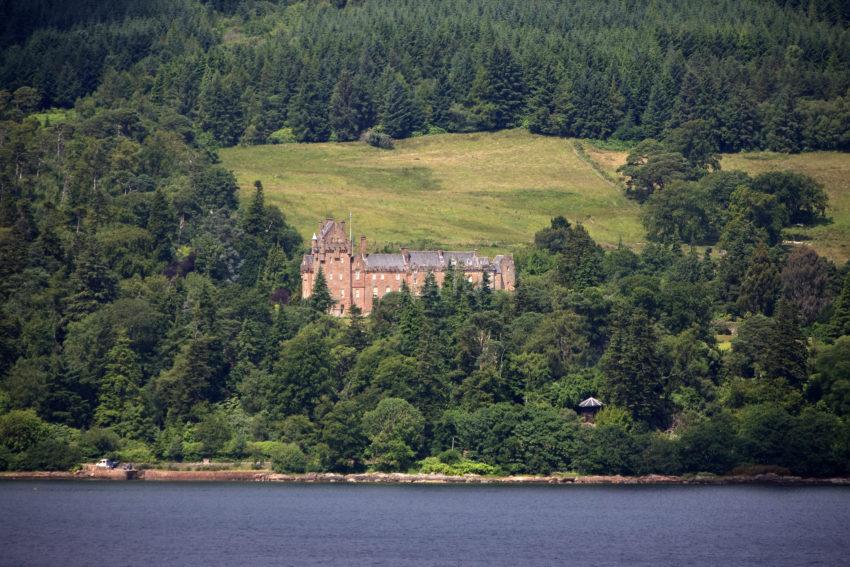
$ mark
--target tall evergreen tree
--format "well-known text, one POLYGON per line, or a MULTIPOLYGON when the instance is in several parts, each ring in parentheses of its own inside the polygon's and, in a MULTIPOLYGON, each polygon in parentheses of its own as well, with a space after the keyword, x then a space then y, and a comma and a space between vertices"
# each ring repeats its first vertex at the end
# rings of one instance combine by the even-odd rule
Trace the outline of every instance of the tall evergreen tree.
POLYGON ((117 291, 117 279, 109 269, 103 257, 102 249, 95 237, 86 235, 77 257, 75 269, 71 276, 71 281, 74 291, 68 300, 67 311, 71 318, 80 318, 115 298, 117 291))
POLYGON ((322 268, 320 267, 316 277, 312 292, 308 301, 309 306, 315 310, 323 313, 328 311, 335 302, 331 296, 324 273, 322 268))
POLYGON ((801 330, 798 313, 792 304, 781 298, 777 304, 773 325, 773 338, 769 355, 765 357, 765 365, 764 372, 769 377, 781 377, 786 379, 790 385, 800 388, 806 380, 808 375, 808 348, 807 341, 801 330))
POLYGON ((223 77, 219 71, 212 71, 206 75, 202 81, 198 101, 198 110, 201 126, 212 134, 216 141, 225 146, 230 146, 237 143, 244 129, 239 81, 233 76, 223 77))
POLYGON ((393 73, 385 94, 383 111, 381 121, 385 131, 394 138, 406 138, 414 131, 423 126, 421 109, 417 107, 406 81, 397 73, 393 73))
POLYGON ((288 121, 298 142, 323 142, 329 139, 331 130, 328 120, 327 101, 323 86, 319 78, 315 63, 307 62, 303 68, 299 82, 299 87, 291 101, 288 116, 288 121))
POLYGON ((373 114, 368 94, 364 91, 360 82, 355 79, 351 72, 346 70, 341 73, 332 93, 329 105, 329 125, 339 141, 348 141, 357 139, 361 132, 371 125, 373 114))
POLYGON ((245 233, 251 236, 258 236, 265 232, 266 228, 266 213, 263 187, 261 181, 255 179, 254 184, 255 192, 241 220, 242 227, 245 233))
POLYGON ((486 129, 501 129, 514 125, 524 105, 524 94, 525 88, 521 68, 516 62, 510 49, 506 47, 496 46, 486 55, 482 66, 479 70, 472 87, 471 96, 476 104, 476 112, 481 116, 482 124, 486 129))
POLYGON ((131 348, 129 338, 124 328, 119 328, 114 347, 108 351, 106 362, 106 373, 101 382, 97 408, 95 412, 95 423, 102 427, 112 427, 121 436, 142 439, 149 435, 153 424, 147 416, 140 389, 142 378, 137 356, 131 348))
POLYGON ((779 271, 770 258, 768 248, 762 241, 755 248, 749 261, 747 269, 741 284, 740 294, 737 301, 738 307, 742 312, 761 313, 768 315, 772 314, 774 305, 780 286, 779 271))
POLYGON ((837 337, 845 335, 850 335, 850 272, 844 279, 841 291, 834 304, 833 313, 830 322, 830 333, 833 337, 837 337))
POLYGON ((601 366, 605 379, 606 391, 610 398, 607 403, 629 409, 634 418, 655 425, 662 425, 664 420, 663 361, 658 349, 658 338, 651 321, 644 310, 634 310, 630 312, 621 313, 615 320, 610 342, 601 361, 601 366))

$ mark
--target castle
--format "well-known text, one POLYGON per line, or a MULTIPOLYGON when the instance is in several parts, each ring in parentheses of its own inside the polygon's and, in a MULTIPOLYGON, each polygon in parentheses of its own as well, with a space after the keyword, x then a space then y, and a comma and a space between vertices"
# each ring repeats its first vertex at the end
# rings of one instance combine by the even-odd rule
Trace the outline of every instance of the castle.
POLYGON ((368 254, 366 250, 366 237, 361 235, 358 253, 353 252, 354 245, 346 233, 346 223, 328 219, 319 223, 318 232, 313 235, 310 252, 304 255, 301 264, 302 298, 309 298, 312 293, 319 270, 323 271, 332 299, 336 302, 332 309, 332 314, 343 315, 349 311, 352 305, 358 306, 364 314, 370 313, 374 303, 388 293, 400 291, 404 282, 413 293, 420 293, 428 274, 433 273, 438 285, 442 286, 447 268, 451 265, 455 271, 474 285, 479 285, 485 272, 489 274, 491 289, 513 291, 515 286, 515 268, 512 255, 497 255, 492 260, 473 252, 415 251, 402 248, 400 253, 393 254, 381 253, 368 254))

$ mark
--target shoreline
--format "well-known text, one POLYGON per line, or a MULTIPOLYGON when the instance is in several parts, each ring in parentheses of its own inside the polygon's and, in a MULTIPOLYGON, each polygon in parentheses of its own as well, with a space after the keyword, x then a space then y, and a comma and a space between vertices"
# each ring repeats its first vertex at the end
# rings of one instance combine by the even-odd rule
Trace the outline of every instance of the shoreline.
POLYGON ((250 470, 214 471, 181 471, 150 469, 128 471, 113 469, 96 469, 92 467, 75 472, 57 471, 36 471, 0 472, 0 480, 99 480, 122 481, 173 482, 254 482, 312 484, 408 484, 521 485, 689 485, 709 486, 757 484, 791 486, 850 486, 850 478, 844 477, 822 478, 810 478, 794 476, 782 476, 771 473, 755 475, 717 476, 690 476, 646 475, 640 476, 594 475, 571 477, 553 475, 547 476, 502 476, 492 477, 476 475, 455 476, 440 474, 378 473, 354 473, 350 474, 326 473, 287 474, 250 470))

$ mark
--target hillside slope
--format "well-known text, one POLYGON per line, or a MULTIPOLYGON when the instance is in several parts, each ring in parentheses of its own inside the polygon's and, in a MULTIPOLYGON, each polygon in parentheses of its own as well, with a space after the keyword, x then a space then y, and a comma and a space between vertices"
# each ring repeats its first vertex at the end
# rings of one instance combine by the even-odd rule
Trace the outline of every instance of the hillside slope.
POLYGON ((361 143, 292 144, 229 148, 221 151, 222 163, 234 172, 244 193, 250 190, 255 179, 263 181, 268 201, 279 206, 307 240, 312 234, 320 217, 346 218, 351 210, 356 234, 364 233, 379 244, 431 244, 448 248, 509 249, 532 240, 534 232, 546 225, 551 217, 559 214, 584 223, 593 237, 603 244, 616 245, 620 239, 632 245, 641 242, 643 233, 638 216, 638 205, 626 199, 619 188, 605 180, 577 154, 573 141, 532 135, 522 129, 494 133, 450 134, 414 138, 397 142, 394 151, 380 150, 361 143))

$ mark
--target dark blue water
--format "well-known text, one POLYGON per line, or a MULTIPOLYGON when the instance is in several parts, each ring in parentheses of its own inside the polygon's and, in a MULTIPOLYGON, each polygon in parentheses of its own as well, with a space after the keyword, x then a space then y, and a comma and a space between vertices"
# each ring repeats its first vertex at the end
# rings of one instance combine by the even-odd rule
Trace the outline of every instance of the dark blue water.
POLYGON ((139 565, 143 566, 194 565, 389 565, 708 565, 850 565, 850 489, 757 487, 539 487, 319 485, 54 482, 8 482, 0 482, 0 565, 139 565))

